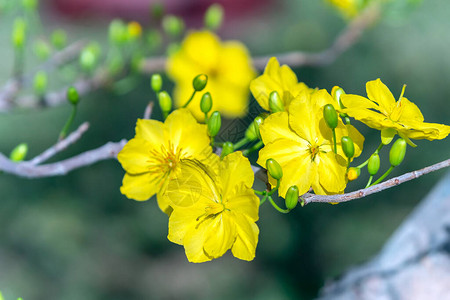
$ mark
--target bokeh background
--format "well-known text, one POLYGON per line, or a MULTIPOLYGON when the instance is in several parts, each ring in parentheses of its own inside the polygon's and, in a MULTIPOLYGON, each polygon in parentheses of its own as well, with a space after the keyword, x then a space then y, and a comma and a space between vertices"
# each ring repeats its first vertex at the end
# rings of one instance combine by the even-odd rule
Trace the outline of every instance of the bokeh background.
MULTIPOLYGON (((191 264, 186 261, 183 248, 167 241, 167 217, 159 211, 155 201, 137 202, 125 198, 119 190, 124 172, 117 161, 111 160, 75 171, 63 177, 28 180, 0 173, 0 289, 6 298, 83 300, 184 299, 313 299, 327 279, 337 276, 353 265, 361 263, 376 254, 388 238, 446 171, 441 170, 414 181, 360 200, 340 205, 312 204, 295 210, 287 215, 281 215, 268 205, 261 207, 259 225, 261 232, 255 260, 251 262, 240 261, 228 255, 208 263, 191 264)), ((299 79, 310 86, 329 89, 337 84, 348 92, 365 95, 365 82, 381 77, 395 95, 399 95, 403 84, 407 83, 406 96, 421 108, 426 121, 450 124, 450 56, 448 50, 450 46, 450 2, 446 0, 427 0, 412 10, 391 11, 379 22, 367 31, 358 43, 328 67, 295 69, 299 79)), ((219 33, 224 39, 239 39, 247 45, 254 56, 295 50, 318 51, 327 48, 347 23, 337 12, 323 1, 300 0, 240 1, 221 1, 225 8, 226 21, 219 33)), ((80 141, 53 159, 58 160, 104 144, 133 136, 136 119, 142 116, 145 106, 152 97, 148 76, 140 76, 138 86, 125 94, 109 89, 95 92, 81 100, 75 126, 89 120, 91 128, 80 141)), ((107 39, 107 25, 112 18, 141 21, 144 26, 150 24, 147 0, 113 1, 47 0, 40 3, 45 31, 62 28, 68 31, 70 42, 81 38, 94 39, 105 45, 107 39)), ((0 115, 0 152, 7 153, 20 142, 27 142, 30 148, 29 157, 37 155, 54 143, 70 111, 69 104, 53 108, 35 110, 19 109, 0 115)), ((404 163, 394 171, 394 175, 421 168, 449 157, 450 139, 442 141, 417 141, 418 148, 409 148, 404 163)), ((189 28, 201 26, 203 13, 211 1, 202 0, 192 1, 164 1, 167 11, 184 17, 189 28)), ((0 82, 5 82, 10 74, 13 54, 10 44, 11 17, 0 15, 0 82)), ((366 136, 366 154, 356 162, 362 162, 379 144, 378 133, 363 126, 357 126, 366 136)), ((249 120, 225 121, 227 127, 242 131, 249 120)), ((351 183, 349 189, 358 187, 368 178, 363 176, 360 184, 351 183)), ((382 156, 388 156, 388 149, 383 149, 382 156)), ((166 88, 172 87, 166 80, 166 88)))

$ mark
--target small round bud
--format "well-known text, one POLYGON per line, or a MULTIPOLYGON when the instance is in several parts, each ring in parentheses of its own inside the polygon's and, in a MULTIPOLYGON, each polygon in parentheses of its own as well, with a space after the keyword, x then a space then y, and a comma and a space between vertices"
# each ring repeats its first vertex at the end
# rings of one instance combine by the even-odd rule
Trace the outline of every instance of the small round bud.
POLYGON ((380 167, 380 159, 379 155, 375 153, 369 158, 368 165, 367 164, 368 171, 371 176, 375 175, 378 171, 380 167))
POLYGON ((163 83, 162 78, 160 74, 153 74, 151 77, 151 84, 152 90, 156 93, 157 93, 161 90, 162 86, 163 83))
POLYGON ((214 111, 211 115, 208 121, 207 128, 208 126, 208 135, 211 137, 215 137, 218 133, 221 127, 221 116, 219 112, 218 111, 214 111))
POLYGON ((160 107, 163 113, 167 113, 171 111, 172 107, 172 100, 169 94, 165 91, 161 91, 160 93, 159 91, 158 98, 160 107))
POLYGON ((34 78, 33 85, 35 93, 39 96, 43 96, 45 93, 47 89, 47 84, 48 80, 47 79, 47 75, 45 71, 41 71, 37 72, 34 78))
POLYGON ((352 167, 348 169, 347 173, 347 177, 349 181, 352 181, 358 178, 360 174, 360 169, 358 168, 352 167))
POLYGON ((19 162, 24 160, 27 154, 28 150, 28 145, 25 143, 21 143, 14 148, 10 154, 10 160, 14 161, 15 162, 19 162))
POLYGON ((198 92, 203 90, 206 86, 207 85, 208 77, 206 74, 199 74, 201 75, 197 75, 193 80, 193 86, 194 90, 198 92))
POLYGON ((233 143, 229 142, 225 142, 222 147, 221 158, 222 158, 231 153, 234 152, 234 147, 233 143))
POLYGON ((284 105, 280 96, 278 92, 276 91, 272 91, 269 96, 269 107, 270 111, 274 113, 283 111, 285 110, 284 105))
POLYGON ((223 7, 219 4, 215 3, 210 6, 207 10, 204 16, 204 21, 205 27, 214 30, 218 29, 221 25, 223 20, 224 11, 223 7))
POLYGON ((202 112, 206 114, 212 109, 212 98, 210 93, 208 92, 207 92, 203 94, 200 103, 200 107, 202 112))
POLYGON ((266 162, 266 168, 268 172, 271 177, 277 180, 279 180, 282 178, 283 174, 282 168, 281 167, 275 159, 269 158, 266 162))
POLYGON ((46 60, 49 56, 51 52, 50 46, 44 41, 42 40, 37 40, 34 44, 34 49, 33 49, 36 56, 41 60, 46 60))
POLYGON ((347 136, 345 136, 341 138, 341 143, 342 149, 347 158, 352 158, 354 155, 355 151, 354 144, 351 138, 347 136))
POLYGON ((27 25, 24 19, 22 18, 16 18, 14 22, 12 36, 12 42, 14 47, 17 48, 23 48, 26 38, 26 31, 27 25))
POLYGON ((336 128, 338 124, 338 118, 337 113, 333 105, 332 104, 328 104, 324 106, 323 111, 323 116, 328 127, 332 129, 336 128))
POLYGON ((69 87, 67 91, 67 100, 73 105, 77 105, 79 102, 79 95, 75 87, 69 87))
POLYGON ((343 89, 337 86, 334 86, 332 89, 331 95, 338 103, 341 109, 345 108, 343 104, 342 103, 341 99, 341 95, 344 95, 345 93, 343 89))
POLYGON ((135 21, 131 21, 133 22, 129 22, 127 26, 127 31, 128 35, 131 40, 134 40, 140 37, 142 33, 142 29, 141 25, 137 22, 135 21))
POLYGON ((36 10, 38 5, 38 1, 36 0, 22 0, 22 5, 24 8, 26 10, 31 12, 36 10))
POLYGON ((79 61, 81 66, 83 70, 90 71, 95 67, 96 61, 96 57, 94 53, 89 49, 86 48, 81 52, 79 61))
POLYGON ((404 138, 398 138, 394 143, 391 148, 389 156, 390 165, 395 167, 399 165, 403 160, 405 156, 406 152, 407 144, 404 138))
POLYGON ((295 185, 289 188, 286 194, 285 201, 286 208, 290 210, 294 209, 297 206, 299 197, 299 190, 297 186, 295 185))
POLYGON ((163 18, 162 22, 162 26, 164 30, 167 34, 175 37, 179 35, 183 32, 185 25, 184 26, 184 21, 180 18, 173 15, 167 15, 163 18))
POLYGON ((249 126, 246 131, 245 134, 246 139, 250 141, 254 141, 258 139, 261 139, 260 130, 259 132, 259 127, 262 123, 263 122, 263 118, 259 116, 254 119, 254 120, 249 126))
POLYGON ((67 44, 67 35, 65 31, 61 29, 57 29, 52 33, 51 38, 52 45, 57 49, 63 49, 67 44))
POLYGON ((109 26, 109 41, 114 44, 119 45, 120 45, 126 42, 128 38, 128 30, 126 26, 123 21, 119 19, 112 20, 109 26))

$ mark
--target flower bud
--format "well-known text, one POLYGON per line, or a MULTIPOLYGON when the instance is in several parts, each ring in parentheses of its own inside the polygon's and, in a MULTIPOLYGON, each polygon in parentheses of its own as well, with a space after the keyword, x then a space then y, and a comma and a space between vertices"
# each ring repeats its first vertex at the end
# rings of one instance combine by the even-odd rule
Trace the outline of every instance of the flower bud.
POLYGON ((67 42, 67 35, 65 31, 61 29, 57 29, 52 33, 51 38, 52 45, 57 49, 59 50, 64 48, 66 46, 67 42))
POLYGON ((340 98, 341 98, 341 95, 345 95, 345 93, 343 89, 337 86, 334 86, 332 89, 331 95, 338 103, 341 109, 345 108, 340 98))
POLYGON ((295 208, 297 206, 299 197, 299 190, 297 186, 295 185, 289 188, 286 194, 285 201, 285 205, 287 209, 291 210, 295 208))
POLYGON ((193 87, 196 92, 202 91, 206 86, 207 85, 208 77, 206 74, 199 74, 201 75, 197 75, 193 80, 193 87))
POLYGON ((79 102, 79 95, 75 87, 69 87, 67 91, 67 100, 73 105, 77 105, 79 102))
POLYGON ((345 136, 341 138, 341 143, 342 149, 347 158, 352 158, 354 155, 355 151, 354 144, 351 138, 347 136, 345 136))
POLYGON ((128 38, 128 29, 125 25, 123 21, 119 19, 112 20, 109 26, 109 39, 110 43, 118 45, 120 45, 126 42, 128 38))
POLYGON ((131 21, 133 22, 129 22, 127 26, 127 31, 128 35, 131 40, 134 40, 140 37, 142 33, 142 29, 141 25, 137 22, 135 21, 131 21))
POLYGON ((79 62, 83 70, 88 71, 92 71, 96 65, 97 59, 94 52, 89 48, 84 48, 80 54, 79 62))
POLYGON ((269 107, 270 111, 274 113, 284 111, 285 109, 281 98, 278 92, 276 91, 272 91, 269 96, 269 107))
POLYGON ((28 150, 28 145, 25 143, 21 143, 14 148, 10 154, 10 160, 14 161, 15 162, 19 162, 24 160, 27 154, 28 150))
POLYGON ((204 21, 205 27, 214 30, 218 29, 221 25, 222 24, 224 11, 222 6, 220 4, 214 3, 207 10, 204 16, 204 21))
POLYGON ((205 92, 207 93, 204 93, 201 99, 200 106, 202 112, 206 114, 212 109, 212 98, 210 93, 209 92, 205 92))
POLYGON ((323 111, 323 116, 328 127, 332 129, 336 128, 338 124, 338 118, 337 113, 333 105, 332 104, 328 104, 324 106, 323 111))
POLYGON ((218 133, 220 129, 221 125, 221 116, 219 112, 218 111, 214 111, 211 115, 208 121, 207 128, 208 126, 208 135, 211 137, 215 137, 218 133))
POLYGON ((157 93, 161 90, 162 86, 163 83, 162 78, 160 74, 153 74, 151 77, 151 87, 154 92, 157 93))
POLYGON ((165 91, 161 91, 160 93, 159 91, 158 98, 160 107, 163 113, 167 113, 171 111, 172 107, 172 100, 169 94, 165 91))
POLYGON ((348 169, 347 173, 347 177, 349 181, 352 181, 358 178, 360 174, 360 169, 358 168, 352 167, 348 169))
POLYGON ((34 49, 33 49, 36 56, 41 60, 46 60, 49 56, 51 52, 51 50, 49 46, 45 41, 41 40, 37 40, 34 44, 34 49))
POLYGON ((371 176, 375 175, 378 171, 380 167, 380 159, 379 155, 375 153, 369 158, 368 165, 367 164, 368 171, 371 176))
POLYGON ((22 18, 16 18, 14 22, 12 36, 12 42, 14 47, 17 48, 23 48, 26 38, 26 29, 27 25, 24 19, 22 18))
POLYGON ((231 153, 234 152, 234 147, 233 143, 229 142, 225 142, 222 147, 221 158, 222 158, 231 153))
POLYGON ((398 138, 394 143, 391 148, 389 156, 390 165, 395 167, 399 165, 403 160, 405 156, 407 144, 404 138, 398 138))
POLYGON ((282 178, 283 174, 282 168, 281 167, 275 159, 269 158, 266 162, 266 168, 268 172, 271 177, 277 180, 279 180, 282 178))
POLYGON ((245 134, 246 139, 250 141, 254 141, 257 139, 261 139, 260 130, 259 132, 259 127, 262 123, 263 122, 263 118, 259 116, 257 116, 254 120, 249 126, 246 131, 245 134))
POLYGON ((184 21, 180 18, 173 15, 167 15, 163 18, 162 22, 162 26, 164 30, 167 34, 175 37, 179 35, 183 32, 185 25, 184 26, 184 21))
POLYGON ((47 75, 45 71, 40 71, 38 72, 37 72, 34 78, 33 85, 35 93, 39 96, 43 96, 45 93, 47 89, 47 75))

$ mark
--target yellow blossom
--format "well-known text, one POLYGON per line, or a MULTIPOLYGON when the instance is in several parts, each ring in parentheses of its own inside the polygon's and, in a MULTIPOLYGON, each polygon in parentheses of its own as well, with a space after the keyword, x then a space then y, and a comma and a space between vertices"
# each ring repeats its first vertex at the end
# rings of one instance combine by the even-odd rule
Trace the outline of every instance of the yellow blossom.
POLYGON ((367 82, 366 87, 368 98, 356 95, 341 95, 342 104, 347 108, 342 111, 364 123, 368 126, 382 131, 382 138, 392 140, 393 136, 397 133, 411 145, 414 146, 410 139, 425 139, 432 140, 445 138, 450 132, 450 126, 433 123, 425 123, 423 115, 416 105, 403 96, 405 88, 403 88, 402 94, 397 102, 394 97, 386 85, 383 84, 380 79, 367 82))
POLYGON ((267 64, 262 75, 251 81, 250 85, 250 89, 254 97, 262 108, 269 111, 269 96, 271 92, 276 91, 280 95, 284 108, 287 110, 291 101, 302 91, 310 90, 306 84, 298 81, 296 74, 286 65, 281 66, 276 58, 272 57, 267 64))
POLYGON ((203 161, 214 158, 206 130, 206 126, 198 123, 188 110, 180 109, 171 113, 164 123, 154 120, 138 119, 136 127, 136 136, 127 143, 118 155, 118 159, 126 173, 124 177, 121 192, 129 198, 141 201, 146 200, 156 194, 160 208, 166 213, 170 212, 169 204, 160 197, 164 191, 168 182, 178 171, 180 160, 185 159, 194 159, 203 161))
POLYGON ((168 239, 177 244, 184 246, 186 255, 189 261, 197 263, 208 261, 223 256, 230 248, 233 255, 240 259, 249 261, 254 258, 258 239, 259 229, 255 223, 258 219, 259 200, 251 188, 254 178, 253 172, 248 159, 243 156, 241 152, 236 152, 228 155, 218 163, 218 171, 211 170, 209 166, 190 160, 182 160, 181 169, 177 177, 171 180, 164 195, 173 209, 169 219, 169 228, 168 239))
POLYGON ((251 64, 251 60, 247 49, 241 42, 233 41, 221 42, 217 36, 208 31, 200 31, 196 32, 191 32, 182 43, 180 49, 170 56, 167 65, 167 70, 168 74, 175 82, 174 96, 176 105, 181 106, 185 104, 193 92, 192 81, 194 77, 200 74, 206 74, 208 77, 208 82, 206 88, 201 93, 197 93, 188 107, 199 120, 205 116, 200 109, 200 100, 203 92, 210 92, 213 102, 212 111, 218 110, 224 115, 230 117, 242 117, 247 113, 249 94, 248 90, 250 81, 255 77, 255 72, 251 64))
POLYGON ((337 8, 345 17, 349 17, 350 18, 356 16, 361 10, 364 6, 367 1, 363 0, 328 0, 328 2, 337 8))
POLYGON ((127 26, 128 32, 129 35, 131 39, 134 39, 140 37, 142 33, 142 29, 141 25, 137 22, 135 21, 131 21, 133 22, 129 22, 127 26))
MULTIPOLYGON (((335 100, 324 90, 320 90, 312 94, 306 91, 301 92, 299 96, 291 102, 288 112, 281 112, 270 115, 259 128, 265 146, 259 153, 258 165, 264 166, 267 159, 274 158, 281 166, 284 174, 281 180, 279 189, 280 195, 284 197, 289 187, 295 185, 299 188, 300 195, 308 191, 311 186, 316 194, 333 194, 343 192, 346 185, 346 178, 347 162, 340 146, 341 136, 350 136, 355 143, 355 157, 360 155, 364 138, 354 127, 344 125, 340 117, 336 128, 337 148, 337 154, 333 153, 332 131, 326 124, 322 112, 325 104, 335 104, 335 100)), ((269 177, 269 182, 274 186, 277 182, 269 177)))

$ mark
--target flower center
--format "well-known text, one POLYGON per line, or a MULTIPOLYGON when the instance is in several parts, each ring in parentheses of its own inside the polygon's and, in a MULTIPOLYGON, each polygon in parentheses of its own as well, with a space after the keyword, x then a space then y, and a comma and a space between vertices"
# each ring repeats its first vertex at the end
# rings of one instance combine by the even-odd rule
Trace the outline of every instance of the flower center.
POLYGON ((159 151, 155 149, 150 150, 151 164, 149 168, 149 172, 156 172, 160 173, 169 174, 176 169, 181 157, 182 153, 182 149, 180 148, 176 149, 170 142, 168 149, 162 144, 159 151))
POLYGON ((224 211, 226 210, 226 209, 225 205, 221 202, 220 203, 216 202, 211 202, 210 204, 206 205, 205 209, 205 213, 197 217, 196 221, 199 222, 196 226, 196 228, 205 221, 209 219, 213 219, 219 215, 224 211))

